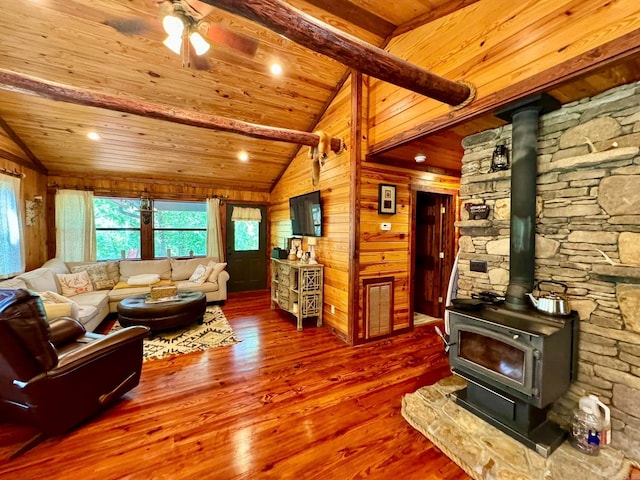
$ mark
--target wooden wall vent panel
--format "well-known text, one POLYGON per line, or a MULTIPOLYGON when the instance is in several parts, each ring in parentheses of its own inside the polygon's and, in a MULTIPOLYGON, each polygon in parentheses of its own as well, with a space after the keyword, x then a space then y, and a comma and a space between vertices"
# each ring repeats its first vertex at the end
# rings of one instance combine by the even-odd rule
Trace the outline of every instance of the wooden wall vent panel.
POLYGON ((365 338, 368 339, 390 334, 392 332, 393 316, 393 287, 394 277, 380 277, 382 278, 366 279, 363 281, 364 291, 364 302, 365 338))

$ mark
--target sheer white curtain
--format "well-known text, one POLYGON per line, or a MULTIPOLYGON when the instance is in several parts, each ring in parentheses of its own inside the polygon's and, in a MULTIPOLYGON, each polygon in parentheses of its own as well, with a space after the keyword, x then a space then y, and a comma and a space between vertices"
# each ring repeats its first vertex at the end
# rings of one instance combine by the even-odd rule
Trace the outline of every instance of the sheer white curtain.
POLYGON ((220 210, 220 199, 216 198, 207 198, 207 256, 217 257, 220 262, 224 262, 225 254, 223 246, 222 232, 220 210))
POLYGON ((65 190, 58 190, 55 197, 56 239, 56 256, 64 261, 96 261, 96 237, 93 204, 93 192, 89 191, 65 190))
POLYGON ((22 272, 24 272, 25 263, 24 246, 24 238, 22 228, 21 214, 19 206, 21 183, 21 177, 1 174, 0 177, 0 278, 6 278, 22 272))

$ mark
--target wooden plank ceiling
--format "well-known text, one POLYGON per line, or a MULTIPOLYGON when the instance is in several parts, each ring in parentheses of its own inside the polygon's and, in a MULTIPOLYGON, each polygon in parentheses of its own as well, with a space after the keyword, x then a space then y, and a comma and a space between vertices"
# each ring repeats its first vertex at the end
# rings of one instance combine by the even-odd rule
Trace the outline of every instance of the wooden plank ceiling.
MULTIPOLYGON (((165 47, 158 0, 15 0, 1 0, 0 39, 0 68, 73 87, 134 100, 141 100, 269 126, 311 132, 348 71, 342 64, 300 46, 252 22, 212 7, 204 19, 212 26, 212 48, 197 62, 188 63, 165 47), (275 76, 269 71, 273 62, 281 65, 284 73, 275 76)), ((17 92, 3 91, 0 95, 0 117, 51 175, 165 180, 269 192, 298 149, 296 145, 187 126, 98 108, 74 105, 17 92), (90 141, 86 135, 90 130, 99 133, 101 141, 90 141), (241 150, 250 154, 246 163, 237 158, 241 150)), ((376 46, 385 45, 388 38, 461 8, 478 0, 344 0, 288 0, 291 5, 319 19, 376 46)), ((433 139, 417 140, 442 151, 455 151, 454 155, 440 155, 444 163, 435 166, 447 172, 459 171, 459 135, 470 131, 464 127, 457 134, 445 133, 433 139)), ((387 152, 387 160, 414 168, 412 148, 402 147, 405 151, 387 152)))
MULTIPOLYGON (((161 43, 166 38, 160 23, 160 9, 155 0, 76 0, 4 1, 0 23, 0 66, 7 70, 106 94, 153 102, 264 125, 311 132, 345 74, 346 68, 337 62, 299 46, 258 25, 213 7, 205 19, 223 36, 196 65, 188 66, 161 43), (255 54, 228 45, 230 35, 245 41, 241 46, 256 44, 255 54), (269 72, 272 62, 282 65, 283 73, 277 77, 269 72)), ((126 176, 143 179, 154 178, 263 191, 270 190, 299 147, 293 144, 264 140, 129 115, 93 107, 85 107, 3 90, 0 97, 0 117, 44 165, 50 174, 95 177, 126 176), (92 130, 100 134, 101 141, 90 141, 85 135, 92 130), (241 150, 250 154, 247 163, 237 159, 241 150)), ((377 46, 398 26, 447 4, 448 0, 387 2, 360 0, 334 2, 330 0, 292 1, 288 3, 323 21, 377 46)))

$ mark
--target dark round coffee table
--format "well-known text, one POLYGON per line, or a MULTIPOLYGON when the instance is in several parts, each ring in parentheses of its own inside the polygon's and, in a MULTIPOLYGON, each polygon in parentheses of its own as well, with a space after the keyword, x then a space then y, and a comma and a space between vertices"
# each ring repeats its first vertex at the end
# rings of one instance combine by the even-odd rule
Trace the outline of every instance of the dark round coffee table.
POLYGON ((118 319, 121 326, 141 325, 149 327, 153 331, 167 330, 185 326, 195 323, 202 323, 206 307, 206 297, 202 292, 187 290, 179 290, 176 295, 178 298, 174 300, 157 302, 148 302, 149 294, 136 295, 122 300, 117 307, 118 319))

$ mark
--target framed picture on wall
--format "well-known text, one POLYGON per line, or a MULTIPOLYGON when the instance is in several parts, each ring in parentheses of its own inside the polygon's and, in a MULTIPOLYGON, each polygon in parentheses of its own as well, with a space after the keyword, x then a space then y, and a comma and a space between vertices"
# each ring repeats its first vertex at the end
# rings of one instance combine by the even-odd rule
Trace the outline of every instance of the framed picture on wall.
POLYGON ((396 186, 388 184, 379 184, 378 199, 378 213, 383 214, 396 214, 396 186))

